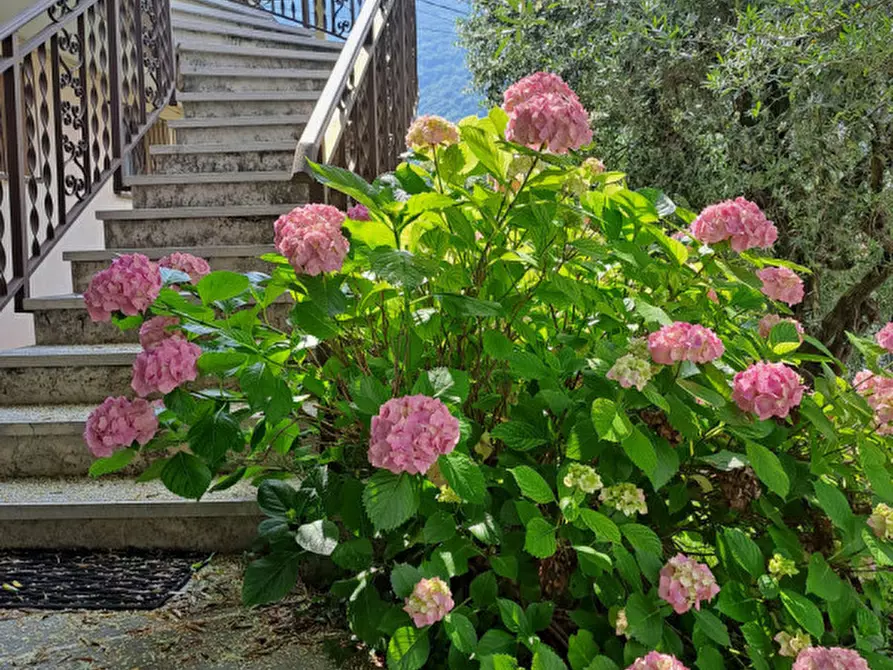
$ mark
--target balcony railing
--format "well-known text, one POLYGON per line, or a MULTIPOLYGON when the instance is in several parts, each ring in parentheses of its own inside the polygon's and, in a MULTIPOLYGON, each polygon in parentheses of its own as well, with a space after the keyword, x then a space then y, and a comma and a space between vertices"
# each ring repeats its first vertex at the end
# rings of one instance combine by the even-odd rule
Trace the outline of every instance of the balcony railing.
POLYGON ((18 309, 28 292, 31 275, 108 179, 139 159, 140 140, 171 100, 175 82, 169 0, 41 0, 0 29, 0 85, 0 187, 0 310, 15 297, 18 309))
POLYGON ((350 34, 360 12, 364 0, 236 0, 241 3, 268 12, 281 20, 303 26, 337 38, 344 39, 350 34))

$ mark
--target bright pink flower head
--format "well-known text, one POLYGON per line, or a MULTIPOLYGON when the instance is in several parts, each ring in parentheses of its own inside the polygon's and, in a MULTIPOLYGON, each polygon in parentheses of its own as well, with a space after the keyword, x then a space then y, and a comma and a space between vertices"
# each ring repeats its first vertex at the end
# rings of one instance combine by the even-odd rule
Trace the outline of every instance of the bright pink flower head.
POLYGON ((139 341, 144 350, 150 350, 163 341, 170 338, 185 339, 183 332, 173 328, 180 323, 178 317, 168 316, 158 316, 145 321, 141 326, 139 332, 139 341))
POLYGON ((454 607, 454 603, 449 585, 437 576, 429 579, 422 578, 415 586, 412 593, 405 601, 404 610, 410 615, 416 627, 421 628, 431 625, 443 619, 454 607))
POLYGON ((206 260, 188 253, 180 252, 175 252, 162 258, 158 262, 159 266, 179 271, 189 275, 192 284, 197 284, 201 278, 210 273, 211 269, 206 260))
POLYGON ((162 284, 161 276, 157 265, 141 254, 126 254, 113 259, 110 267, 95 274, 83 296, 86 308, 93 321, 109 321, 113 312, 121 312, 130 317, 145 311, 158 297, 162 284))
POLYGON ((659 596, 672 605, 677 614, 682 614, 690 610, 693 605, 699 611, 701 601, 709 601, 719 593, 720 588, 717 584, 714 576, 707 565, 698 562, 680 553, 670 559, 660 572, 659 587, 659 596))
POLYGON ((893 353, 893 322, 889 322, 876 334, 876 343, 889 352, 893 353))
POLYGON ((769 314, 760 319, 758 326, 759 335, 764 338, 768 338, 774 326, 782 322, 788 322, 793 324, 799 336, 800 342, 802 343, 805 332, 800 322, 792 318, 783 318, 776 314, 769 314))
POLYGON ((893 378, 876 375, 868 370, 862 370, 855 375, 853 382, 854 389, 863 396, 868 404, 875 412, 875 420, 879 434, 886 435, 893 434, 893 378))
POLYGON ((683 664, 674 656, 660 653, 656 651, 653 651, 638 659, 625 670, 688 670, 687 666, 683 664))
POLYGON ((441 401, 424 395, 414 395, 391 399, 382 405, 377 416, 372 418, 370 443, 368 454, 369 461, 374 467, 387 469, 394 473, 406 472, 412 474, 425 473, 435 463, 440 455, 450 453, 459 441, 459 422, 441 401))
POLYGON ((168 338, 157 344, 151 350, 140 352, 133 365, 132 389, 140 396, 147 396, 156 392, 167 394, 186 382, 195 380, 198 375, 196 362, 202 352, 199 346, 184 339, 168 338))
POLYGON ((131 401, 124 397, 108 397, 102 404, 91 412, 86 422, 84 438, 92 454, 97 457, 108 457, 121 448, 130 447, 135 440, 142 446, 150 441, 158 429, 158 421, 152 405, 146 400, 141 398, 131 401))
POLYGON ((721 340, 709 329, 700 325, 683 322, 675 322, 649 335, 648 342, 648 347, 653 360, 660 364, 669 365, 679 361, 686 360, 698 363, 704 363, 714 360, 722 355, 724 351, 724 346, 721 340))
POLYGON ((757 276, 763 283, 761 290, 767 297, 792 305, 800 303, 804 296, 804 287, 803 282, 797 274, 788 268, 780 267, 769 267, 757 272, 757 276))
POLYGON ((563 154, 591 143, 592 139, 592 132, 590 128, 588 114, 578 100, 554 93, 548 93, 536 96, 514 107, 506 131, 506 139, 533 149, 544 148, 555 154, 563 154))
POLYGON ((433 146, 458 144, 459 140, 459 132, 457 126, 444 118, 434 115, 423 115, 413 121, 408 131, 405 139, 407 146, 416 149, 421 149, 433 146))
POLYGON ((835 647, 830 648, 824 647, 810 647, 801 651, 793 665, 793 670, 870 670, 868 663, 856 651, 835 647))
POLYGON ((274 224, 275 237, 274 241, 278 251, 286 257, 297 273, 315 276, 325 272, 334 272, 341 268, 349 247, 348 240, 341 234, 341 227, 345 219, 345 214, 336 208, 328 205, 313 204, 299 207, 280 217, 274 224))
POLYGON ((777 229, 772 222, 768 220, 756 204, 740 197, 733 200, 728 200, 706 207, 691 225, 691 233, 698 240, 707 244, 714 244, 728 239, 733 250, 741 252, 754 247, 769 248, 777 239, 777 229))
POLYGON ((781 418, 787 417, 791 409, 799 405, 805 388, 796 372, 782 363, 767 363, 761 362, 752 365, 745 370, 736 374, 733 381, 733 398, 742 411, 756 414, 761 421, 774 416, 781 418))
POLYGON ((580 101, 575 93, 559 75, 546 72, 537 72, 518 81, 509 87, 504 93, 504 99, 503 108, 507 113, 511 114, 517 106, 525 103, 534 97, 546 94, 556 94, 578 102, 580 101))
POLYGON ((347 210, 347 218, 358 221, 370 221, 370 216, 369 211, 367 207, 361 204, 356 204, 347 210))

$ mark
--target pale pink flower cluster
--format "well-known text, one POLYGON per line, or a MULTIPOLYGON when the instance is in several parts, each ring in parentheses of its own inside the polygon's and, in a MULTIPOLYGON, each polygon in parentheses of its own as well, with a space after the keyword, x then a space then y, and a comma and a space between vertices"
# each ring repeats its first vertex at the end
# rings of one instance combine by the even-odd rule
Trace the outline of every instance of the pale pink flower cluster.
POLYGON ((179 339, 185 339, 183 332, 174 328, 179 325, 179 318, 172 316, 158 316, 147 320, 141 326, 139 332, 139 341, 144 350, 150 350, 165 340, 170 338, 179 339))
POLYGON ((406 472, 412 474, 424 473, 435 463, 440 455, 450 453, 459 441, 459 423, 440 400, 423 395, 414 395, 391 399, 382 405, 377 416, 372 418, 371 433, 368 455, 369 461, 374 467, 386 469, 394 473, 406 472))
POLYGON ((296 208, 279 218, 274 224, 274 240, 277 250, 286 257, 297 273, 312 276, 339 270, 349 249, 349 242, 340 232, 346 215, 336 208, 328 205, 318 204, 311 204, 296 208))
POLYGON ((792 318, 783 318, 776 314, 769 314, 760 319, 758 326, 759 335, 764 338, 768 338, 773 328, 781 322, 788 322, 794 325, 797 331, 801 343, 803 342, 804 330, 800 322, 792 318))
POLYGON ((159 266, 182 272, 188 275, 192 284, 197 284, 205 275, 209 274, 211 270, 210 266, 206 260, 188 253, 182 252, 174 252, 162 258, 158 261, 159 266))
POLYGON ((879 503, 874 509, 867 522, 867 524, 878 538, 887 541, 893 541, 893 508, 884 503, 879 503))
POLYGON ((811 645, 811 639, 809 635, 802 631, 798 631, 793 635, 783 631, 778 633, 773 639, 779 644, 779 649, 778 654, 785 657, 796 658, 801 651, 807 648, 811 645))
POLYGON ((198 375, 197 362, 202 350, 195 344, 179 338, 167 338, 155 345, 152 349, 141 352, 137 357, 133 365, 132 389, 140 396, 147 396, 156 392, 167 394, 186 382, 195 380, 198 375))
POLYGON ((86 308, 92 321, 109 321, 113 312, 119 312, 131 316, 144 312, 157 298, 162 286, 162 282, 158 265, 152 262, 144 254, 127 254, 115 258, 109 267, 95 274, 92 278, 83 296, 86 308))
POLYGON ((736 374, 733 380, 733 398, 741 410, 756 414, 761 421, 774 416, 781 418, 787 417, 791 409, 799 405, 805 388, 796 372, 782 363, 771 363, 759 362, 736 374))
POLYGON ((441 145, 450 145, 459 143, 459 132, 457 126, 442 117, 434 115, 424 115, 418 117, 412 122, 405 139, 407 146, 415 149, 419 149, 441 145))
POLYGON ((690 229, 693 237, 706 244, 714 244, 728 239, 733 250, 741 252, 754 247, 768 248, 777 240, 778 232, 774 224, 768 220, 758 206, 742 197, 707 206, 693 222, 690 229))
POLYGON ((124 397, 107 397, 100 406, 93 410, 87 418, 84 435, 85 440, 92 454, 97 457, 108 457, 121 448, 129 447, 136 441, 142 446, 150 441, 158 429, 158 422, 153 406, 147 401, 141 398, 131 401, 124 397))
POLYGON ((863 396, 868 404, 875 412, 875 420, 879 434, 886 435, 893 434, 893 378, 878 376, 868 370, 862 370, 854 376, 853 385, 856 391, 863 396))
POLYGON ((621 609, 616 613, 615 626, 615 635, 620 636, 626 636, 629 628, 628 620, 625 609, 621 609))
POLYGON ((711 600, 719 593, 720 589, 713 574, 707 565, 696 561, 680 553, 670 559, 660 572, 659 587, 659 596, 671 605, 677 614, 682 614, 690 610, 694 606, 699 611, 701 602, 711 600))
POLYGON ((877 344, 889 352, 893 353, 893 322, 889 322, 877 333, 876 338, 877 344))
POLYGON ((557 154, 563 154, 591 143, 592 137, 588 114, 577 96, 559 76, 550 73, 538 72, 518 81, 505 91, 503 108, 510 115, 505 137, 510 141, 535 149, 546 149, 557 154))
POLYGON ((713 331, 701 325, 684 322, 674 322, 649 335, 648 340, 648 348, 653 360, 657 363, 666 365, 685 360, 697 363, 704 363, 714 360, 722 355, 724 351, 724 346, 722 342, 713 331))
POLYGON ((346 211, 347 218, 357 221, 370 221, 370 216, 368 208, 362 204, 355 204, 346 211))
POLYGON ((801 651, 793 665, 792 670, 870 670, 868 663, 855 651, 837 647, 810 647, 801 651))
POLYGON ((415 586, 412 593, 405 601, 404 611, 410 615, 416 628, 421 628, 431 625, 443 619, 454 607, 454 603, 449 585, 437 576, 429 579, 422 578, 415 586))
POLYGON ((763 294, 772 299, 792 305, 802 302, 804 295, 804 285, 802 279, 794 272, 788 268, 782 267, 768 267, 756 273, 762 284, 761 290, 763 294))
POLYGON ((674 656, 660 653, 656 651, 652 651, 646 655, 637 659, 632 665, 628 666, 626 670, 689 670, 686 666, 674 656))
POLYGON ((622 388, 627 388, 636 387, 639 391, 643 390, 652 376, 652 370, 649 362, 632 354, 626 354, 618 359, 606 374, 606 378, 618 382, 622 388))

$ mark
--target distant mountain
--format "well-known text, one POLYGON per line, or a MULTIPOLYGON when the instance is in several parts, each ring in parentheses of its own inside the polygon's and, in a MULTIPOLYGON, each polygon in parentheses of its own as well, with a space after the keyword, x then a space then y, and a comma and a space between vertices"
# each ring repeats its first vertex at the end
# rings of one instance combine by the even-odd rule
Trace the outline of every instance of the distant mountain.
POLYGON ((468 115, 479 115, 482 111, 479 97, 469 91, 471 76, 465 65, 465 51, 457 46, 456 23, 462 13, 467 12, 467 4, 461 0, 417 0, 418 67, 420 92, 419 113, 440 115, 455 122, 468 115))

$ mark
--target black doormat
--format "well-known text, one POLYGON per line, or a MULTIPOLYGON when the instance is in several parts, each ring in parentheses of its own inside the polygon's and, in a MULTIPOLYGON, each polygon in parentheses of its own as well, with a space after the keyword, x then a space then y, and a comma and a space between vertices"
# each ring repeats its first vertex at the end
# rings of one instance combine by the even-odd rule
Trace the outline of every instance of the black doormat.
POLYGON ((71 609, 147 610, 159 607, 186 584, 193 572, 207 560, 206 555, 151 551, 121 551, 107 552, 40 550, 0 551, 0 608, 71 609))

